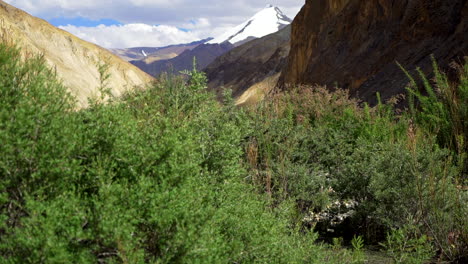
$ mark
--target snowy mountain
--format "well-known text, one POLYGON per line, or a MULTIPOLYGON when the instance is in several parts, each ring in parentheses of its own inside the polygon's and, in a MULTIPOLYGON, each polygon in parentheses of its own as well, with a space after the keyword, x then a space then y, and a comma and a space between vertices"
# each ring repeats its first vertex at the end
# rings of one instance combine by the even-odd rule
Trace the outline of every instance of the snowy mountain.
POLYGON ((234 45, 237 46, 250 40, 262 37, 278 31, 291 23, 293 21, 281 12, 282 11, 277 7, 268 4, 264 9, 260 11, 247 21, 237 26, 218 37, 208 42, 208 44, 219 44, 225 42, 229 42, 234 45))

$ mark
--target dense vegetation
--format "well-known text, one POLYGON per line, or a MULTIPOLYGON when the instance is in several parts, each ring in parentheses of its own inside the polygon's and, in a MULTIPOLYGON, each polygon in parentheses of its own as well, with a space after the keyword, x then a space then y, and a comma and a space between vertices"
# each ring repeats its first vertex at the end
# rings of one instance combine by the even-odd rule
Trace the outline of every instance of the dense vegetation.
POLYGON ((423 96, 413 87, 410 91, 421 103, 423 111, 396 114, 391 104, 381 104, 375 108, 361 107, 343 91, 331 93, 321 88, 302 88, 286 94, 274 95, 258 106, 242 109, 235 107, 227 91, 223 105, 217 102, 214 95, 206 91, 206 80, 203 74, 193 70, 187 78, 165 77, 148 89, 130 92, 122 98, 116 99, 106 92, 105 66, 101 91, 90 103, 90 107, 77 111, 73 99, 40 57, 22 59, 17 48, 0 43, 0 259, 1 263, 364 263, 363 244, 379 244, 398 263, 421 263, 432 258, 454 260, 466 259, 468 241, 466 173, 468 66, 462 68, 460 86, 451 86, 443 75, 437 74, 437 89, 452 89, 448 99, 443 93, 423 96), (321 243, 329 237, 332 244, 321 243))

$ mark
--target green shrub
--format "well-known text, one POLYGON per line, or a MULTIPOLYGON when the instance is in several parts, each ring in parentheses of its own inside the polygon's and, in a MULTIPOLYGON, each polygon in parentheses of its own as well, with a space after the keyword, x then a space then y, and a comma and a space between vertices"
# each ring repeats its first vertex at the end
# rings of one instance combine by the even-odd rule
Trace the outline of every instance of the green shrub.
POLYGON ((221 106, 206 89, 206 78, 200 72, 192 71, 188 80, 170 77, 145 90, 128 93, 122 100, 114 99, 103 104, 104 99, 92 102, 89 108, 76 111, 72 99, 41 59, 22 60, 17 49, 0 44, 1 93, 0 168, 0 252, 3 263, 207 263, 308 263, 321 262, 320 247, 314 244, 316 234, 289 228, 294 209, 285 202, 274 209, 243 180, 248 175, 242 163, 243 139, 250 129, 245 114, 232 106, 221 106))
POLYGON ((352 240, 351 239, 351 243, 353 250, 352 256, 353 260, 353 263, 364 263, 365 261, 365 256, 363 251, 364 247, 364 241, 362 237, 360 236, 354 236, 352 240))
POLYGON ((304 88, 300 91, 277 95, 250 111, 253 129, 245 148, 246 163, 250 169, 250 180, 259 191, 272 198, 272 204, 291 199, 295 201, 299 215, 295 219, 296 223, 308 227, 316 227, 324 237, 343 236, 350 240, 354 234, 362 234, 369 243, 381 242, 388 231, 408 224, 408 217, 417 218, 423 233, 432 238, 431 242, 441 252, 443 258, 454 260, 463 256, 465 226, 462 215, 466 215, 466 192, 456 187, 460 174, 459 167, 450 163, 452 156, 449 150, 438 144, 437 134, 415 123, 404 113, 397 116, 391 104, 380 104, 373 108, 365 106, 361 108, 343 92, 331 93, 321 88, 304 88), (450 250, 446 241, 449 236, 454 238, 450 250), (444 221, 453 223, 447 226, 444 221))
POLYGON ((420 264, 425 263, 434 255, 433 250, 430 243, 425 235, 419 235, 416 227, 412 225, 406 225, 401 228, 393 230, 389 233, 387 237, 386 242, 382 244, 392 258, 395 263, 416 264, 420 264))
POLYGON ((459 159, 458 161, 462 168, 464 176, 462 180, 467 181, 466 176, 468 173, 468 160, 466 156, 468 152, 468 62, 458 66, 459 76, 458 85, 451 83, 446 75, 441 72, 434 58, 433 57, 434 79, 432 83, 420 69, 417 70, 422 81, 426 93, 422 94, 419 90, 416 80, 405 70, 402 68, 405 72, 410 80, 410 85, 407 90, 410 96, 410 102, 411 112, 415 120, 429 132, 437 135, 438 140, 440 145, 454 150, 459 159))

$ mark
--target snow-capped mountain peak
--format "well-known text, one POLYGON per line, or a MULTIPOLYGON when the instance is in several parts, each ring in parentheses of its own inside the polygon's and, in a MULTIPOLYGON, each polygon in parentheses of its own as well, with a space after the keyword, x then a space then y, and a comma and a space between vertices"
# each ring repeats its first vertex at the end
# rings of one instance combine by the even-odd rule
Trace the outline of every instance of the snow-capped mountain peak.
POLYGON ((237 26, 218 37, 207 43, 210 44, 219 44, 225 42, 229 42, 234 45, 245 42, 251 39, 258 38, 271 34, 278 31, 284 27, 291 23, 291 19, 286 16, 279 8, 269 4, 266 7, 257 13, 247 21, 237 26))

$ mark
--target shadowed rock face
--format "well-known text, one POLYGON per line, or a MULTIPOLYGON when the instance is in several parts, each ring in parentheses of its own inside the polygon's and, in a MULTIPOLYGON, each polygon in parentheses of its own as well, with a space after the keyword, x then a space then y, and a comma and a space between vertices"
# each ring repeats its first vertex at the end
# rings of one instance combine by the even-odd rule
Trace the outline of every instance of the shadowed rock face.
POLYGON ((320 0, 307 0, 305 5, 292 23, 291 46, 289 62, 280 79, 280 84, 283 89, 287 89, 287 84, 315 84, 346 88, 354 95, 372 104, 376 104, 376 92, 380 92, 384 100, 394 95, 405 92, 405 87, 408 82, 405 75, 395 62, 399 62, 404 67, 411 70, 419 67, 428 74, 432 71, 430 56, 433 54, 439 65, 446 69, 453 60, 461 62, 468 53, 468 7, 467 0, 320 0))
POLYGON ((235 98, 239 97, 248 89, 252 86, 282 71, 289 53, 290 25, 277 32, 251 41, 235 48, 223 55, 219 57, 204 70, 207 75, 209 89, 220 93, 222 87, 231 89, 235 98))
POLYGON ((111 53, 107 50, 78 38, 69 33, 55 27, 43 20, 32 16, 7 4, 0 0, 0 41, 11 41, 18 44, 23 54, 42 54, 48 64, 56 70, 58 76, 77 99, 79 108, 87 106, 88 98, 98 95, 98 88, 102 85, 97 64, 107 62, 109 66, 108 72, 111 76, 107 82, 107 86, 115 96, 119 96, 127 90, 132 89, 136 86, 143 86, 152 81, 153 78, 129 63, 124 61, 111 53))

